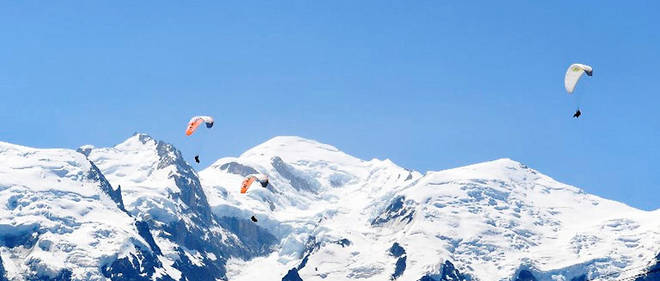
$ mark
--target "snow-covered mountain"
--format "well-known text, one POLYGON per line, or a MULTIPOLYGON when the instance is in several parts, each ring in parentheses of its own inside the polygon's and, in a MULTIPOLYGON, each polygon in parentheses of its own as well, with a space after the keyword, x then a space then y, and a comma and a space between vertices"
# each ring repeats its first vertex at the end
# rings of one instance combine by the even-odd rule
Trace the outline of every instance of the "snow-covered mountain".
POLYGON ((121 197, 94 164, 88 161, 85 156, 72 150, 56 149, 34 149, 0 142, 0 233, 2 244, 0 251, 0 277, 12 280, 100 280, 111 263, 137 256, 142 257, 151 255, 148 240, 141 235, 132 218, 124 212, 121 197))
POLYGON ((646 212, 612 201, 587 194, 577 188, 560 183, 513 160, 503 159, 450 170, 422 174, 399 167, 388 160, 364 161, 350 156, 331 146, 296 137, 276 137, 248 151, 236 158, 223 158, 199 173, 215 215, 246 217, 254 214, 261 219, 259 223, 277 236, 280 241, 276 251, 267 256, 247 261, 232 259, 229 263, 229 275, 232 280, 264 280, 255 268, 266 269, 276 275, 267 280, 279 280, 279 276, 287 276, 287 280, 418 280, 422 278, 429 280, 534 280, 524 277, 529 275, 539 280, 584 280, 601 276, 620 277, 619 273, 629 269, 638 269, 637 273, 649 267, 660 251, 660 211, 646 212), (245 175, 256 172, 268 174, 272 183, 266 189, 256 188, 246 195, 239 193, 240 182, 245 175))
POLYGON ((117 146, 110 148, 81 147, 78 151, 59 149, 34 149, 0 142, 0 193, 2 213, 0 217, 0 279, 23 280, 226 280, 225 263, 229 257, 247 259, 268 253, 275 240, 255 237, 257 233, 269 237, 273 236, 253 224, 240 221, 223 222, 217 219, 212 213, 196 173, 172 145, 155 140, 145 134, 137 134, 117 146), (236 225, 255 233, 237 237, 236 225), (262 242, 249 244, 250 239, 262 242))
MULTIPOLYGON (((388 160, 361 160, 346 154, 332 146, 297 137, 276 137, 247 151, 238 157, 222 158, 198 174, 173 146, 143 134, 138 134, 111 148, 80 147, 77 151, 62 149, 35 149, 0 142, 0 280, 395 280, 612 280, 660 269, 660 210, 647 212, 585 193, 577 188, 560 183, 513 160, 503 159, 444 171, 421 173, 400 167, 388 160), (257 184, 245 194, 239 194, 241 182, 248 174, 265 173, 271 179, 265 189, 257 184), (252 215, 259 219, 256 223, 249 220, 252 215)), ((628 280, 660 280, 658 273, 628 280)))

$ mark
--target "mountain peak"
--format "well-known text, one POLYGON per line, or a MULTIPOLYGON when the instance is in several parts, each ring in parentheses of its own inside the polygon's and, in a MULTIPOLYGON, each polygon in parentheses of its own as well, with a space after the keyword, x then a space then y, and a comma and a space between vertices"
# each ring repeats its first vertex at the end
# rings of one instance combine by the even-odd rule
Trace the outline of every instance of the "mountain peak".
POLYGON ((520 162, 507 158, 500 158, 500 159, 472 164, 456 168, 446 170, 429 172, 430 175, 451 175, 452 177, 469 178, 475 178, 473 177, 492 179, 511 179, 528 177, 532 175, 536 175, 540 176, 541 174, 525 165, 520 162))
POLYGON ((154 173, 163 173, 167 175, 175 170, 173 163, 179 160, 180 156, 174 148, 164 142, 158 141, 146 134, 141 133, 137 133, 113 147, 101 148, 95 148, 87 150, 80 148, 79 150, 98 166, 111 181, 123 186, 126 192, 130 186, 170 186, 174 183, 150 183, 150 179, 154 173))
POLYGON ((298 162, 300 163, 307 162, 326 162, 360 164, 363 160, 356 158, 345 153, 333 146, 313 140, 295 136, 277 136, 244 152, 239 158, 250 159, 260 162, 265 161, 269 161, 274 157, 279 157, 290 163, 298 162))
POLYGON ((289 152, 312 151, 320 149, 328 151, 337 152, 341 152, 336 147, 326 144, 321 143, 315 140, 309 139, 304 138, 296 136, 276 136, 260 144, 245 152, 244 154, 252 152, 260 152, 266 150, 284 152, 289 152))
POLYGON ((298 136, 275 136, 263 143, 274 143, 289 144, 299 142, 313 143, 317 144, 321 144, 321 143, 315 140, 302 137, 298 136))
POLYGON ((124 149, 138 149, 143 146, 146 145, 152 146, 157 144, 159 142, 149 135, 144 133, 140 133, 136 132, 130 137, 121 143, 116 145, 115 147, 117 148, 124 149))
POLYGON ((503 168, 522 168, 524 169, 528 167, 522 163, 509 158, 500 158, 498 159, 481 162, 465 166, 462 168, 473 168, 477 169, 486 168, 496 168, 494 167, 503 168))

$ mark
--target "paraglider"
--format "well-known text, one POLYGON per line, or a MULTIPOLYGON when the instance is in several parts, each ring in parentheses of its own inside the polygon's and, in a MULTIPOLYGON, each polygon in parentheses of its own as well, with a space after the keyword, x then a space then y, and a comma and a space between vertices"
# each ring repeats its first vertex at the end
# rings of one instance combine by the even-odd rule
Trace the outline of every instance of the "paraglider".
POLYGON ((196 130, 198 126, 199 126, 203 123, 205 123, 207 128, 211 128, 213 127, 214 121, 212 117, 208 116, 196 116, 192 118, 191 118, 189 122, 185 133, 188 136, 192 135, 196 130))
MULTIPOLYGON (((205 124, 207 128, 212 128, 214 123, 214 121, 212 117, 208 116, 194 116, 189 121, 185 132, 186 136, 191 136, 202 123, 206 123, 205 124)), ((195 155, 194 159, 196 163, 200 163, 199 155, 195 155)))
MULTIPOLYGON (((269 183, 268 176, 263 174, 253 174, 247 176, 242 183, 240 193, 245 194, 254 181, 258 181, 261 185, 263 188, 267 187, 269 183)), ((252 215, 251 219, 254 223, 258 221, 256 217, 252 215)))
POLYGON ((240 193, 245 194, 254 181, 258 181, 261 185, 261 186, 265 188, 268 185, 269 181, 267 176, 262 174, 253 174, 247 176, 242 183, 241 189, 240 193))
MULTIPOLYGON (((583 74, 587 74, 588 76, 592 76, 593 72, 592 67, 584 64, 572 64, 567 70, 565 75, 564 84, 566 90, 569 94, 573 94, 574 91, 578 82, 583 75, 583 74)), ((579 107, 573 116, 574 118, 578 118, 581 114, 579 107)))

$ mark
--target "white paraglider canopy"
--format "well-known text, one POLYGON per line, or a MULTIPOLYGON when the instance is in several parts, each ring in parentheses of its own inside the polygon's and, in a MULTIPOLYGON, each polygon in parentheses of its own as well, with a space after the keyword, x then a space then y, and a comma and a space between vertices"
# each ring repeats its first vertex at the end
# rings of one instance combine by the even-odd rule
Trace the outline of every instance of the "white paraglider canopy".
POLYGON ((592 67, 587 65, 581 64, 572 64, 567 70, 565 76, 565 88, 568 93, 572 94, 576 86, 582 75, 586 73, 588 76, 592 76, 592 67))

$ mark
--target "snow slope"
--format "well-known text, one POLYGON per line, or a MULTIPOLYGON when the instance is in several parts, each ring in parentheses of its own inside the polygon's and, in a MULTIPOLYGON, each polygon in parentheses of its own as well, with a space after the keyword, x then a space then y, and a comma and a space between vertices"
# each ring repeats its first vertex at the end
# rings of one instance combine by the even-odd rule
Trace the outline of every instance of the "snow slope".
MULTIPOLYGON (((331 146, 296 137, 276 137, 246 152, 237 158, 223 158, 201 172, 200 177, 215 213, 219 216, 237 216, 248 217, 253 214, 260 219, 259 223, 281 240, 278 252, 257 260, 272 265, 273 276, 283 276, 292 265, 299 262, 301 254, 305 249, 311 234, 324 229, 325 221, 339 214, 357 219, 364 216, 360 210, 344 201, 348 197, 367 202, 421 176, 421 174, 398 167, 389 160, 378 160, 364 161, 346 154, 331 146), (256 172, 269 174, 270 182, 268 188, 252 187, 247 194, 239 194, 240 183, 244 176, 256 172), (364 186, 368 182, 373 185, 364 186)), ((245 268, 241 274, 250 274, 253 262, 246 266, 240 265, 232 268, 245 268)), ((329 240, 338 239, 339 233, 333 233, 327 228, 326 234, 329 240)), ((230 279, 241 280, 238 272, 230 272, 230 279)), ((244 279, 254 278, 251 274, 244 279)))
MULTIPOLYGON (((0 142, 0 280, 359 280, 612 280, 660 269, 660 211, 643 211, 592 195, 556 181, 516 161, 504 159, 424 174, 397 166, 389 160, 361 160, 323 143, 297 137, 276 137, 235 157, 222 158, 198 174, 172 145, 138 133, 112 148, 81 147, 77 151, 62 149, 36 149, 0 142), (252 173, 266 173, 271 181, 264 189, 256 183, 246 194, 239 194, 242 179, 252 173), (254 215, 260 221, 253 223, 248 219, 254 215)), ((658 274, 628 280, 658 281, 658 274)))
POLYGON ((529 273, 539 280, 567 280, 603 276, 620 277, 618 273, 630 269, 645 270, 660 251, 660 211, 646 212, 612 201, 587 194, 577 188, 562 184, 513 160, 503 159, 424 175, 398 167, 388 160, 365 161, 350 156, 329 145, 296 137, 276 137, 234 158, 223 158, 201 172, 200 177, 214 212, 220 216, 248 217, 253 214, 262 219, 258 222, 281 239, 277 251, 268 256, 247 261, 229 260, 229 276, 232 280, 280 280, 284 276, 290 280, 384 280, 418 280, 423 277, 440 280, 453 274, 457 279, 490 280, 509 280, 529 273), (244 176, 253 172, 265 173, 272 179, 268 188, 254 187, 246 195, 239 193, 240 182, 244 176), (274 274, 265 279, 250 268, 265 268, 274 274), (393 255, 391 249, 396 243, 406 254, 393 255))
POLYGON ((96 167, 82 155, 72 150, 58 149, 35 149, 0 142, 0 220, 0 255, 6 278, 11 280, 44 279, 105 280, 101 269, 113 261, 139 252, 138 248, 148 248, 147 244, 139 234, 130 216, 121 210, 121 201, 114 201, 108 193, 112 193, 112 188, 96 167))
POLYGON ((409 221, 393 216, 391 212, 383 212, 378 217, 384 220, 376 226, 382 233, 389 231, 393 236, 383 234, 382 238, 395 239, 407 250, 409 265, 402 277, 413 279, 427 272, 433 272, 433 260, 442 259, 449 260, 465 273, 480 280, 506 280, 522 269, 530 271, 540 280, 569 280, 585 275, 590 278, 616 273, 626 269, 648 266, 660 250, 660 211, 648 212, 635 209, 620 203, 590 195, 577 188, 560 183, 509 158, 438 172, 431 172, 417 182, 395 196, 404 200, 403 208, 413 218, 409 221))
POLYGON ((127 212, 145 222, 158 250, 159 258, 166 271, 155 275, 166 275, 175 279, 186 278, 190 280, 212 280, 225 278, 224 264, 227 258, 234 255, 243 258, 249 258, 260 254, 269 248, 257 246, 252 248, 244 244, 235 234, 228 230, 211 214, 211 210, 200 184, 196 172, 183 158, 178 150, 168 143, 156 140, 145 134, 136 134, 123 142, 111 148, 81 148, 91 161, 96 164, 110 182, 120 186, 127 212))
POLYGON ((0 220, 0 280, 153 280, 226 280, 225 263, 231 257, 249 259, 269 252, 276 238, 253 224, 231 218, 219 219, 212 214, 196 173, 173 146, 143 134, 138 134, 111 148, 96 148, 89 145, 81 147, 77 151, 61 149, 35 149, 0 142, 0 207, 3 211, 0 220))

